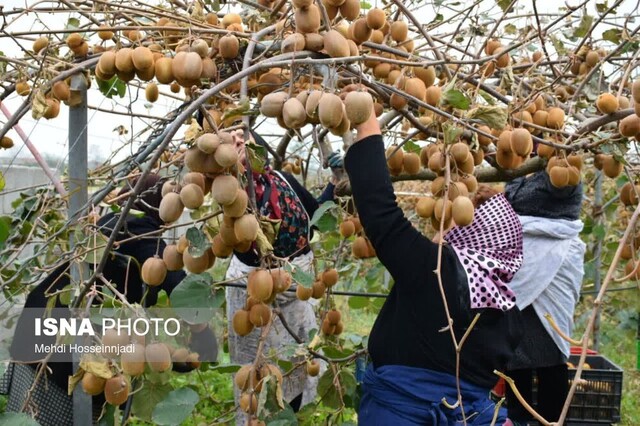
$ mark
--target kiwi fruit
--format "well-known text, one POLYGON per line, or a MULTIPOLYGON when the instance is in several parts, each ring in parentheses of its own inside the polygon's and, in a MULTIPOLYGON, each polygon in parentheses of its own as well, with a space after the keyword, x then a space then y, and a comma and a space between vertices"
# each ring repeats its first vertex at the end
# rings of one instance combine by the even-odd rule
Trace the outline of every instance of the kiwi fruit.
POLYGON ((251 323, 256 327, 261 327, 268 324, 271 320, 272 311, 270 307, 263 303, 258 303, 251 307, 249 314, 249 318, 251 323))
POLYGON ((303 127, 306 123, 306 113, 305 106, 296 98, 290 98, 284 103, 282 111, 282 117, 287 128, 292 129, 299 129, 303 127))
POLYGON ((638 200, 633 184, 627 181, 620 190, 620 199, 622 203, 626 206, 634 205, 637 204, 638 200))
POLYGON ((179 195, 182 203, 186 208, 191 209, 197 209, 203 204, 204 200, 204 194, 203 190, 201 186, 195 183, 189 183, 182 188, 179 195))
MULTIPOLYGON (((343 4, 339 6, 339 11, 341 16, 350 21, 357 19, 360 14, 361 5, 359 0, 346 0, 343 4)), ((366 20, 365 21, 365 25, 367 25, 366 20)))
POLYGON ((263 302, 267 301, 271 296, 273 292, 273 278, 269 271, 262 269, 256 269, 249 274, 248 278, 247 291, 250 297, 263 302))
POLYGON ((166 246, 163 252, 162 258, 166 266, 167 271, 177 271, 181 270, 184 266, 182 255, 177 251, 177 247, 174 243, 166 246))
POLYGON ((439 104, 441 97, 441 88, 438 86, 429 86, 426 91, 425 99, 428 104, 432 106, 436 106, 439 104))
POLYGON ((14 142, 13 141, 10 137, 6 136, 3 136, 0 140, 0 148, 7 149, 9 149, 13 147, 14 146, 14 142))
POLYGON ((324 126, 330 128, 336 127, 341 123, 343 116, 343 103, 339 96, 329 93, 324 93, 320 99, 318 106, 318 115, 320 123, 324 126))
MULTIPOLYGON (((132 54, 133 50, 129 48, 120 48, 115 54, 115 61, 114 63, 117 71, 128 73, 133 72, 135 68, 133 62, 132 58, 132 54)), ((101 67, 102 71, 108 72, 106 69, 101 67)))
POLYGON ((83 37, 78 33, 72 33, 67 37, 66 42, 67 46, 72 49, 77 48, 81 45, 84 41, 83 37))
POLYGON ((238 218, 244 215, 248 205, 248 195, 244 189, 238 189, 236 198, 231 204, 223 206, 223 211, 226 217, 238 218))
POLYGON ((390 35, 393 40, 397 42, 402 42, 406 40, 408 35, 408 24, 404 21, 395 21, 391 24, 390 31, 390 35))
POLYGON ((403 168, 405 172, 410 175, 414 175, 418 173, 421 167, 420 156, 415 153, 411 152, 403 154, 403 168))
POLYGON ((352 253, 355 258, 365 258, 369 257, 369 251, 367 242, 365 238, 361 236, 357 236, 352 245, 352 253))
POLYGON ((145 357, 145 348, 142 344, 134 343, 132 351, 124 352, 121 356, 121 365, 123 373, 133 377, 142 375, 144 373, 146 360, 145 357))
POLYGON ((357 44, 361 44, 369 39, 372 33, 372 29, 368 27, 365 18, 360 18, 353 22, 349 29, 349 38, 357 44))
POLYGON ((339 276, 338 272, 335 268, 331 268, 324 271, 321 276, 321 279, 324 284, 327 288, 331 288, 332 287, 338 282, 339 276))
POLYGON ((83 391, 89 395, 94 396, 101 394, 104 390, 106 382, 106 379, 95 375, 89 372, 85 372, 82 378, 81 384, 83 391))
POLYGON ((304 35, 305 43, 304 50, 307 50, 317 52, 321 51, 324 47, 324 40, 323 36, 317 33, 305 33, 304 35))
POLYGON ((366 22, 369 27, 373 30, 378 30, 382 29, 386 22, 386 14, 383 9, 377 8, 371 8, 367 13, 366 18, 366 22))
POLYGON ((321 329, 322 333, 327 336, 330 336, 335 334, 335 330, 336 326, 332 324, 326 319, 322 321, 321 329))
POLYGON ((145 351, 145 358, 151 370, 155 372, 163 372, 171 368, 171 356, 168 347, 163 343, 153 343, 146 346, 145 351))
POLYGON ((450 149, 450 153, 456 163, 462 163, 466 160, 469 153, 470 152, 469 147, 466 143, 462 142, 458 142, 453 144, 450 149))
POLYGON ((549 175, 551 183, 554 187, 558 188, 562 188, 567 186, 569 182, 569 176, 568 169, 564 167, 558 166, 553 166, 549 171, 549 175))
POLYGON ((436 201, 431 197, 420 197, 416 204, 416 212, 420 218, 429 218, 433 216, 436 201))
POLYGON ((221 144, 216 150, 214 154, 214 159, 221 167, 226 168, 230 167, 236 164, 238 160, 238 153, 234 145, 226 144, 221 144))
POLYGON ((212 81, 217 79, 218 73, 217 67, 215 63, 212 59, 208 58, 204 58, 202 61, 202 71, 200 77, 202 79, 206 79, 212 81))
POLYGON ((614 178, 620 175, 623 169, 623 164, 615 159, 615 157, 611 155, 606 155, 603 159, 602 170, 605 175, 610 178, 614 178))
POLYGON ((347 117, 353 125, 358 125, 366 122, 369 118, 373 109, 373 98, 369 93, 360 91, 352 91, 347 94, 344 103, 347 117))
POLYGON ((102 41, 106 41, 111 40, 114 36, 115 35, 113 31, 109 30, 109 26, 103 24, 99 26, 99 31, 97 32, 98 36, 102 41))
POLYGON ((45 36, 41 36, 35 40, 32 47, 33 51, 37 54, 44 49, 48 47, 49 43, 49 39, 45 36))
POLYGON ((211 267, 211 260, 214 256, 212 250, 207 250, 204 254, 199 257, 195 257, 190 254, 188 249, 183 252, 183 262, 186 269, 191 273, 196 274, 203 273, 211 267))
POLYGON ((459 226, 466 226, 470 225, 473 221, 474 215, 474 207, 472 201, 468 197, 464 196, 457 196, 454 200, 452 204, 452 213, 453 221, 459 226))
POLYGON ((306 301, 310 299, 312 297, 313 293, 313 288, 311 287, 308 288, 298 284, 296 288, 296 295, 298 299, 302 301, 306 301))
POLYGON ((212 249, 213 253, 216 258, 226 258, 230 256, 233 252, 233 247, 227 245, 219 234, 213 238, 212 249))
POLYGON ((304 35, 300 33, 294 33, 289 35, 282 41, 281 48, 281 53, 288 53, 300 51, 304 50, 306 44, 304 35))
POLYGON ((568 185, 571 186, 575 186, 579 184, 581 178, 580 171, 579 169, 573 166, 570 166, 567 168, 569 177, 568 181, 568 185))
POLYGON ((103 335, 101 341, 102 339, 102 346, 108 348, 112 348, 114 347, 127 345, 129 343, 129 339, 128 335, 119 332, 114 329, 107 329, 103 335))
POLYGON ((31 92, 31 88, 29 84, 27 82, 23 81, 18 81, 15 86, 15 90, 18 95, 21 96, 26 96, 30 94, 31 92))
POLYGON ((390 170, 401 170, 403 166, 404 150, 400 147, 399 149, 398 145, 393 144, 386 150, 385 155, 387 159, 387 164, 390 170))
POLYGON ((250 389, 257 388, 258 384, 260 378, 257 371, 254 369, 252 364, 246 364, 241 367, 236 373, 234 379, 235 384, 240 390, 245 391, 250 389))
POLYGON ((152 82, 147 85, 145 89, 145 97, 148 102, 153 103, 157 101, 159 97, 159 90, 157 84, 152 82))
POLYGON ((292 3, 295 8, 306 8, 313 4, 313 0, 292 0, 292 3))
POLYGON ((252 415, 256 413, 258 406, 258 400, 255 394, 251 393, 243 393, 240 398, 239 403, 240 409, 245 412, 252 415))
POLYGON ((426 85, 422 79, 415 77, 414 78, 410 78, 406 80, 404 87, 404 91, 408 94, 422 101, 425 101, 427 89, 426 85))
POLYGON ((144 282, 148 285, 152 287, 156 287, 163 283, 166 277, 167 273, 167 268, 163 260, 156 256, 146 259, 142 266, 141 271, 141 275, 144 282))
POLYGON ((282 269, 272 269, 270 272, 273 282, 273 288, 275 293, 282 293, 290 288, 292 282, 292 278, 289 272, 282 269))
POLYGON ((126 402, 128 398, 130 389, 129 380, 124 376, 119 374, 111 378, 106 381, 104 389, 104 395, 106 402, 114 406, 118 406, 126 402))
POLYGON ((500 47, 498 47, 498 48, 494 50, 493 55, 498 55, 495 63, 497 68, 501 69, 507 67, 510 63, 510 56, 508 52, 504 52, 504 48, 500 47))
POLYGON ((323 297, 325 293, 326 289, 326 285, 321 280, 317 280, 313 283, 312 288, 312 297, 315 299, 319 299, 323 297))
POLYGON ((618 110, 619 106, 619 102, 617 97, 610 93, 604 93, 599 95, 596 101, 596 106, 599 111, 604 114, 610 114, 618 110))
POLYGON ((229 34, 220 38, 218 44, 218 48, 220 56, 225 59, 232 59, 237 57, 239 53, 240 44, 238 39, 234 34, 229 34))
POLYGON ((533 149, 533 143, 530 132, 525 129, 521 128, 517 128, 512 131, 510 137, 510 146, 512 151, 517 155, 524 157, 528 157, 531 153, 533 149))
POLYGON ((296 29, 298 32, 303 34, 308 33, 317 33, 320 27, 321 23, 321 17, 319 8, 315 4, 311 4, 306 8, 300 8, 295 10, 294 16, 296 29))
POLYGON ((488 40, 485 46, 484 52, 488 55, 493 55, 496 49, 500 47, 501 47, 501 43, 497 40, 488 40))
POLYGON ((434 218, 439 221, 444 217, 445 223, 451 219, 452 209, 452 202, 447 199, 441 198, 436 201, 434 208, 434 218))
POLYGON ((308 362, 307 361, 306 369, 307 375, 311 377, 317 377, 320 371, 320 363, 316 360, 315 359, 308 362))
POLYGON ((71 94, 70 89, 68 85, 65 81, 58 81, 54 83, 51 90, 54 97, 61 101, 65 101, 69 100, 71 94))
POLYGON ((341 320, 341 315, 339 311, 335 309, 332 309, 326 313, 325 319, 332 325, 337 325, 341 320))
POLYGON ((350 52, 349 45, 346 38, 336 30, 333 29, 324 34, 324 46, 325 50, 329 56, 336 58, 345 57, 349 56, 350 52))
POLYGON ((265 364, 260 370, 260 377, 264 379, 265 378, 269 376, 274 376, 279 384, 282 384, 283 380, 282 372, 281 372, 280 368, 273 364, 265 364))
POLYGON ((234 231, 237 238, 240 242, 246 242, 255 241, 258 233, 259 228, 259 224, 256 218, 253 214, 246 214, 234 221, 234 231))
POLYGON ((136 70, 145 70, 150 68, 154 66, 154 61, 153 54, 149 48, 144 46, 139 46, 134 49, 131 54, 131 58, 134 66, 136 70))
POLYGON ((217 203, 223 206, 232 204, 235 200, 238 194, 239 184, 236 178, 231 175, 220 175, 214 179, 211 192, 214 199, 217 203))
POLYGON ((538 110, 532 115, 533 123, 539 126, 546 127, 547 125, 548 116, 548 112, 544 110, 538 110))
POLYGON ((632 97, 635 103, 640 103, 640 79, 636 79, 632 84, 631 91, 632 97))
POLYGON ((538 156, 548 159, 552 157, 555 153, 555 149, 551 146, 540 143, 537 148, 537 152, 538 156))
POLYGON ((557 107, 553 107, 548 110, 547 121, 547 127, 554 129, 561 129, 564 125, 565 118, 565 114, 563 110, 557 107))
POLYGON ((56 99, 51 98, 47 98, 46 101, 47 105, 48 105, 43 116, 46 119, 51 119, 55 118, 59 115, 60 107, 60 102, 56 99))
POLYGON ((634 114, 632 114, 620 120, 618 129, 621 135, 627 137, 633 137, 639 133, 640 133, 640 117, 634 114))
POLYGON ((237 238, 235 234, 234 225, 230 224, 222 223, 219 230, 219 234, 223 242, 228 246, 233 247, 240 243, 237 238))
POLYGON ((196 139, 196 146, 203 152, 207 154, 213 154, 220 145, 220 139, 217 135, 210 133, 205 133, 196 139))
POLYGON ((288 98, 288 94, 285 92, 273 92, 264 96, 261 101, 260 106, 260 113, 266 117, 270 117, 275 118, 281 116, 283 111, 284 105, 288 98))
POLYGON ((340 228, 339 228, 341 236, 344 238, 348 238, 355 234, 355 226, 352 221, 348 220, 344 220, 340 225, 340 228))
POLYGON ((163 222, 168 223, 174 222, 180 218, 184 210, 184 206, 182 202, 178 193, 171 192, 164 195, 160 203, 159 210, 159 215, 163 222))
POLYGON ((249 311, 239 309, 234 313, 232 321, 233 330, 240 336, 245 336, 251 333, 254 327, 254 326, 250 320, 250 315, 249 311))

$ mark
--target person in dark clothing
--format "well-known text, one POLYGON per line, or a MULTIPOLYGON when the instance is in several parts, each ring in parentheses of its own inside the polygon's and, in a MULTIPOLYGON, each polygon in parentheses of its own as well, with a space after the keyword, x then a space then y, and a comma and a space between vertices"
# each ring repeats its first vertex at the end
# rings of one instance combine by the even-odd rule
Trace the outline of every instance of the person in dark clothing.
MULTIPOLYGON (((357 127, 357 142, 350 147, 345 158, 345 168, 348 174, 356 207, 365 231, 381 261, 393 277, 395 282, 371 330, 368 347, 372 362, 367 368, 363 383, 363 393, 358 415, 359 423, 365 425, 447 425, 462 424, 462 414, 459 405, 452 409, 441 402, 444 398, 453 406, 457 400, 456 377, 456 351, 447 327, 447 318, 435 271, 438 266, 438 245, 424 236, 410 224, 397 204, 386 163, 384 147, 378 123, 373 113, 368 121, 357 127)), ((482 203, 476 210, 473 224, 463 228, 455 227, 445 235, 440 267, 444 292, 452 321, 453 330, 458 340, 464 335, 476 314, 480 316, 462 347, 459 371, 462 398, 467 424, 488 426, 493 418, 495 406, 488 398, 490 390, 498 380, 493 370, 503 370, 520 340, 520 313, 515 304, 515 299, 507 284, 522 262, 522 236, 516 216, 502 195, 495 195, 482 203)), ((504 424, 507 415, 501 408, 496 424, 504 424)))
MULTIPOLYGON (((56 297, 55 310, 48 316, 47 308, 50 297, 70 284, 70 263, 66 262, 54 270, 28 294, 24 310, 18 320, 10 351, 13 362, 3 380, 9 396, 6 411, 22 411, 27 391, 34 382, 37 368, 45 356, 33 354, 35 334, 34 325, 35 318, 55 316, 69 318, 69 311, 56 297)), ((156 303, 159 290, 164 290, 170 294, 186 275, 183 271, 168 272, 163 283, 156 287, 147 287, 142 280, 139 267, 149 258, 162 253, 166 245, 160 234, 156 234, 116 245, 109 257, 102 274, 131 304, 140 303, 150 307, 156 303)), ((73 412, 72 397, 67 395, 68 379, 73 373, 69 354, 53 355, 47 364, 47 372, 33 391, 28 412, 33 412, 37 421, 44 426, 56 426, 73 423, 73 412)), ((143 189, 132 207, 145 215, 129 215, 116 240, 122 240, 138 235, 159 231, 163 224, 159 217, 157 209, 160 203, 162 182, 158 175, 152 174, 145 179, 143 189)), ((215 358, 217 353, 217 342, 210 328, 204 327, 199 333, 192 330, 192 341, 197 342, 198 350, 209 359, 215 358)), ((120 213, 110 212, 99 219, 97 226, 103 235, 110 237, 120 213)), ((100 395, 93 398, 94 421, 105 399, 100 395)), ((37 343, 54 344, 57 336, 46 337, 37 338, 37 343)), ((124 196, 135 185, 135 181, 119 193, 124 196)), ((96 281, 96 286, 102 289, 102 281, 96 281)))
MULTIPOLYGON (((273 243, 274 255, 279 258, 288 258, 290 262, 308 272, 312 271, 313 255, 309 243, 313 235, 313 230, 310 223, 314 213, 322 202, 334 200, 334 178, 325 188, 321 196, 317 199, 308 191, 290 174, 274 170, 269 167, 262 173, 253 173, 253 179, 256 195, 257 207, 261 215, 280 222, 279 231, 273 243)), ((260 329, 255 329, 247 336, 240 336, 235 333, 232 324, 233 316, 236 311, 244 308, 247 300, 247 294, 244 289, 229 287, 227 291, 227 316, 229 323, 228 341, 231 361, 237 364, 246 364, 254 361, 260 336, 260 329)), ((311 330, 318 328, 313 306, 314 301, 302 301, 297 299, 294 293, 285 292, 277 295, 276 302, 290 327, 297 332, 299 336, 307 336, 311 330)), ((283 397, 296 410, 314 399, 316 394, 317 378, 307 377, 305 369, 299 368, 283 380, 283 397)), ((259 255, 255 246, 245 253, 234 252, 225 278, 246 285, 246 275, 260 265, 259 255)), ((272 349, 277 350, 296 343, 284 328, 278 318, 274 316, 269 334, 265 340, 264 353, 268 353, 272 349)), ((242 131, 235 131, 233 135, 239 155, 239 160, 244 162, 245 152, 245 143, 242 131)), ((335 152, 327 161, 334 171, 341 167, 341 156, 335 152)), ((238 408, 236 416, 237 425, 247 424, 246 415, 238 408)), ((260 145, 267 144, 258 134, 252 133, 253 139, 260 145)), ((237 404, 240 396, 240 392, 236 385, 234 391, 237 404)), ((291 361, 295 363, 301 360, 297 357, 291 361)))
MULTIPOLYGON (((537 412, 549 421, 556 421, 560 416, 569 388, 569 382, 567 362, 570 352, 570 344, 556 332, 544 316, 549 313, 564 335, 572 335, 574 310, 578 300, 584 273, 583 260, 586 247, 579 236, 584 224, 580 219, 583 191, 581 184, 559 188, 553 187, 545 170, 529 176, 516 179, 506 185, 505 195, 518 215, 523 227, 525 262, 510 284, 516 294, 518 307, 523 310, 524 336, 508 366, 507 375, 513 379, 518 390, 527 401, 532 404, 534 372, 537 377, 537 412)), ((508 386, 506 395, 509 417, 515 424, 524 424, 533 419, 508 386)))

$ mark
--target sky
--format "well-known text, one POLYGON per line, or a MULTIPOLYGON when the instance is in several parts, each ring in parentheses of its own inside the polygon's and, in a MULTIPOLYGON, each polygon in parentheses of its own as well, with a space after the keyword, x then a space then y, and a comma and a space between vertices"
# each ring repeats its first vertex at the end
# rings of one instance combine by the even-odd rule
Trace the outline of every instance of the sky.
MULTIPOLYGON (((124 115, 116 115, 89 109, 88 133, 89 137, 89 159, 102 160, 127 142, 127 138, 143 129, 150 120, 131 119, 124 115), (118 135, 114 129, 122 125, 130 131, 124 138, 118 135)), ((68 125, 68 107, 63 106, 58 117, 52 120, 41 119, 36 122, 29 112, 19 123, 37 148, 43 155, 59 158, 57 169, 61 169, 68 147, 67 129, 68 125)), ((179 105, 181 101, 161 96, 159 101, 151 105, 144 100, 144 92, 137 93, 136 87, 131 86, 125 98, 108 99, 95 89, 89 89, 89 105, 98 107, 102 109, 126 112, 131 99, 141 99, 130 104, 134 111, 147 115, 161 117, 179 105)), ((15 147, 9 150, 1 150, 0 157, 4 163, 16 157, 31 157, 14 130, 8 134, 14 139, 15 147)), ((442 12, 447 19, 447 10, 434 8, 432 0, 428 2, 415 13, 420 22, 431 22, 438 12, 442 12)), ((43 23, 38 23, 34 14, 20 18, 19 22, 10 26, 9 31, 23 31, 41 27, 43 23)), ((20 49, 12 39, 0 37, 0 50, 8 57, 21 56, 20 49)), ((50 28, 64 28, 67 16, 60 14, 41 14, 40 18, 50 28)), ((1 0, 5 12, 17 7, 33 4, 33 0, 1 0)), ((544 0, 537 3, 540 13, 556 11, 560 2, 544 0)), ((3 103, 12 111, 16 110, 24 99, 14 94, 3 103)), ((617 15, 621 16, 632 11, 636 3, 636 0, 627 0, 618 8, 617 15)), ((589 13, 595 16, 595 4, 605 0, 595 0, 589 3, 589 13)), ((278 126, 268 126, 265 133, 284 132, 278 126)), ((519 1, 516 6, 527 10, 530 6, 530 1, 519 1)), ((333 136, 332 141, 337 149, 341 144, 340 140, 333 136)), ((22 42, 26 48, 31 48, 31 42, 26 40, 22 42)), ((595 33, 597 37, 607 27, 602 27, 595 33)), ((446 25, 440 31, 454 31, 446 25)), ((0 114, 0 126, 7 120, 0 114)), ((578 0, 569 0, 568 4, 578 4, 578 0)), ((168 93, 168 86, 160 89, 168 93)), ((516 26, 522 25, 522 22, 515 22, 516 26)), ((5 166, 0 167, 0 171, 4 172, 5 166)), ((493 6, 492 0, 486 3, 493 6)))

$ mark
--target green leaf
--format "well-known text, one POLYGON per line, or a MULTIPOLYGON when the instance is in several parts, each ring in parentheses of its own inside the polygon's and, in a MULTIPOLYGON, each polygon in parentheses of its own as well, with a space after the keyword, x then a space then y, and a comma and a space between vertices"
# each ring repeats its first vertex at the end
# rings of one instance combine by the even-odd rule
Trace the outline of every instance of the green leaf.
MULTIPOLYGON (((596 9, 599 14, 601 14, 606 13, 609 8, 608 1, 603 2, 605 3, 596 3, 596 9)), ((616 10, 615 8, 611 10, 611 13, 615 15, 616 14, 616 10)))
POLYGON ((116 407, 110 404, 106 404, 106 408, 103 412, 102 417, 99 419, 98 426, 111 426, 115 424, 115 415, 116 407))
POLYGON ((25 413, 20 413, 8 412, 0 414, 0 424, 8 426, 39 426, 39 423, 34 419, 29 416, 25 413))
POLYGON ((507 12, 510 4, 511 4, 511 1, 509 0, 499 0, 495 3, 501 8, 503 12, 507 12))
POLYGON ((164 400, 157 404, 153 411, 152 419, 154 423, 162 426, 167 425, 180 425, 192 412, 199 400, 199 396, 197 392, 188 387, 184 387, 171 391, 164 400))
POLYGON ((221 365, 209 369, 215 371, 222 374, 232 374, 237 372, 241 367, 241 365, 233 364, 229 364, 225 365, 221 365))
POLYGON ((505 27, 505 33, 511 35, 515 35, 517 32, 517 28, 512 24, 507 24, 505 27))
POLYGON ((507 112, 505 108, 494 106, 480 106, 471 110, 467 114, 467 118, 478 120, 490 127, 494 129, 501 129, 505 127, 507 123, 507 112))
POLYGON ((189 254, 194 257, 200 257, 204 255, 211 247, 211 243, 204 232, 202 230, 195 227, 190 227, 186 233, 186 237, 190 244, 188 248, 189 254))
POLYGON ((442 98, 443 102, 453 107, 458 109, 467 110, 471 103, 470 99, 462 92, 456 89, 451 89, 444 92, 442 98))
POLYGON ((559 55, 563 55, 567 53, 567 51, 565 47, 563 42, 557 37, 554 35, 550 34, 549 37, 553 45, 555 50, 557 51, 559 55))
MULTIPOLYGON (((270 419, 278 415, 285 407, 282 394, 282 387, 277 381, 274 376, 269 376, 262 382, 262 388, 258 396, 258 416, 262 419, 270 419)), ((291 408, 287 406, 291 412, 293 414, 291 408)))
POLYGON ((248 150, 248 155, 249 161, 252 171, 258 173, 262 173, 265 171, 267 155, 267 151, 265 147, 257 144, 252 143, 245 145, 248 150))
POLYGON ((289 263, 285 263, 284 268, 291 273, 293 279, 296 283, 305 287, 311 287, 315 280, 314 276, 304 271, 300 267, 294 266, 289 263))
POLYGON ((593 16, 587 14, 583 15, 583 16, 579 25, 574 31, 573 34, 574 37, 585 37, 587 34, 592 25, 594 18, 593 16))
POLYGON ((404 143, 403 147, 406 153, 407 152, 411 152, 413 153, 420 154, 422 148, 418 145, 412 140, 408 140, 408 141, 404 143))
POLYGON ((606 234, 606 231, 604 225, 600 224, 594 226, 592 232, 594 236, 598 239, 604 239, 606 234))
POLYGON ((2 247, 9 236, 10 234, 11 226, 10 228, 11 222, 11 217, 7 216, 3 216, 1 217, 0 218, 0 247, 2 247))
POLYGON ((366 10, 371 9, 372 5, 369 3, 365 1, 361 1, 360 4, 361 9, 366 10))
POLYGON ((126 86, 125 81, 120 80, 116 75, 109 80, 105 81, 100 79, 96 77, 96 81, 99 89, 102 94, 106 97, 110 99, 117 94, 121 98, 125 97, 126 91, 126 86))
POLYGON ((346 370, 339 371, 337 379, 334 375, 332 369, 328 369, 319 380, 317 389, 323 403, 325 405, 332 408, 339 409, 344 405, 341 396, 353 396, 356 390, 357 383, 353 374, 346 370), (340 386, 340 392, 338 391, 337 386, 340 386))
POLYGON ((258 115, 258 111, 252 111, 248 99, 239 104, 236 108, 225 111, 222 118, 224 122, 225 121, 230 120, 237 117, 247 116, 258 115))
POLYGON ((327 346, 322 348, 323 350, 324 355, 334 359, 347 357, 353 354, 355 350, 349 349, 343 349, 341 350, 337 348, 327 346))
POLYGON ((622 39, 622 29, 613 28, 603 32, 602 36, 604 40, 611 42, 615 44, 620 44, 620 43, 622 39))
POLYGON ((350 308, 355 309, 360 309, 368 307, 370 303, 369 299, 365 297, 355 296, 351 296, 348 300, 348 304, 350 308))
POLYGON ((76 29, 80 27, 80 23, 79 19, 71 17, 72 18, 69 18, 65 27, 65 29, 76 29))
MULTIPOLYGON (((0 171, 0 191, 1 191, 5 188, 6 184, 6 182, 3 174, 0 171)), ((0 53, 1 55, 1 51, 0 53)))
POLYGON ((163 401, 173 388, 170 384, 157 381, 145 380, 143 385, 134 395, 132 405, 132 410, 135 415, 146 421, 152 421, 152 417, 156 405, 163 401))
POLYGON ((315 211, 310 223, 310 226, 316 226, 320 232, 327 232, 336 229, 337 225, 337 220, 332 211, 336 208, 336 204, 332 201, 325 202, 315 211))
POLYGON ((184 278, 176 287, 171 294, 170 298, 172 307, 181 318, 192 323, 202 323, 210 321, 215 316, 215 310, 221 306, 221 302, 212 288, 213 278, 206 272, 201 274, 191 274, 184 278))

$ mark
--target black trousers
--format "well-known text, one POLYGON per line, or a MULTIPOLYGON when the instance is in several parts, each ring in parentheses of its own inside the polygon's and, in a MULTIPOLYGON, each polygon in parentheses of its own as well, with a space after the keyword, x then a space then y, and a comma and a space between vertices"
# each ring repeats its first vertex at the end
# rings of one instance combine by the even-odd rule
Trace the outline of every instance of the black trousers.
MULTIPOLYGON (((537 373, 537 412, 548 421, 552 422, 557 421, 560 416, 569 389, 568 382, 568 368, 565 362, 563 364, 547 367, 542 367, 535 369, 525 369, 508 371, 507 375, 513 379, 518 390, 527 402, 531 404, 534 372, 537 373)), ((532 420, 533 416, 527 411, 524 408, 517 399, 509 386, 507 386, 507 391, 506 398, 508 410, 508 415, 511 420, 519 422, 524 422, 532 420)))

